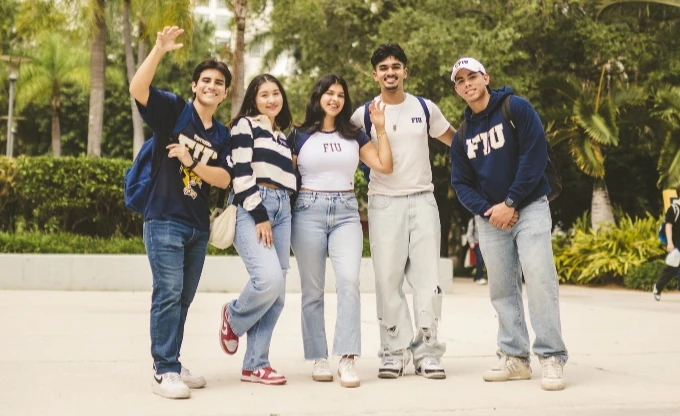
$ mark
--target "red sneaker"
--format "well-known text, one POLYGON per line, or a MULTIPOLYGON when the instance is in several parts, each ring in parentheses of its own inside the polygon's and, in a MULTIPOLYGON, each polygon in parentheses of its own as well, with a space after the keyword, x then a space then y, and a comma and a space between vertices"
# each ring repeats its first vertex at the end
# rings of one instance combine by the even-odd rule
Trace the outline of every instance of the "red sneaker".
POLYGON ((255 371, 249 370, 242 370, 241 381, 246 382, 260 383, 270 385, 281 385, 286 384, 287 380, 286 380, 285 376, 278 374, 275 370, 270 367, 265 367, 255 371))
POLYGON ((228 307, 229 303, 226 303, 222 309, 221 322, 221 326, 219 334, 220 341, 220 345, 223 351, 228 355, 232 355, 236 353, 238 348, 239 338, 234 332, 231 327, 228 320, 228 307))

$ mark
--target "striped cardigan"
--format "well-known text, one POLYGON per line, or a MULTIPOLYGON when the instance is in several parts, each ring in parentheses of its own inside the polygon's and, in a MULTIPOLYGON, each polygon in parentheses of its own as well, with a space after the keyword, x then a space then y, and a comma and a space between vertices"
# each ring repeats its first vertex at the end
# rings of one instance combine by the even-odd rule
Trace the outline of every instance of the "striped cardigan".
POLYGON ((261 223, 269 220, 266 210, 262 202, 257 184, 266 183, 291 192, 296 189, 296 178, 292 162, 291 150, 285 135, 280 131, 274 131, 268 117, 261 115, 256 117, 245 117, 235 120, 231 129, 232 141, 231 157, 234 164, 234 172, 233 187, 235 195, 234 203, 242 206, 252 216, 256 223, 261 223))

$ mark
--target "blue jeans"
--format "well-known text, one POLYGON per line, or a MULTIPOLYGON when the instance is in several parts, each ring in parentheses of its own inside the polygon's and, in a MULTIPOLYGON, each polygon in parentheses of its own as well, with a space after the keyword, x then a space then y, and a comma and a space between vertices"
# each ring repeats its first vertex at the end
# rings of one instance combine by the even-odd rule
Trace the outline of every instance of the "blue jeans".
POLYGON ((533 346, 533 352, 541 359, 555 356, 562 364, 566 363, 568 357, 566 348, 562 338, 559 305, 559 286, 553 257, 551 237, 551 218, 547 198, 542 197, 519 210, 519 221, 507 232, 491 225, 487 218, 476 217, 479 231, 479 242, 486 264, 491 301, 497 313, 499 322, 498 345, 501 354, 529 359, 530 354, 529 337, 524 312, 521 277, 523 272, 525 278, 530 318, 536 337, 533 346))
POLYGON ((230 324, 233 330, 239 337, 247 333, 247 347, 243 363, 243 370, 255 370, 270 366, 269 357, 269 349, 274 328, 283 308, 285 299, 285 274, 289 266, 291 227, 290 199, 286 191, 260 187, 260 196, 267 211, 272 228, 274 246, 268 247, 257 241, 255 222, 251 215, 238 205, 234 246, 243 260, 250 276, 250 280, 240 294, 238 298, 230 303, 228 310, 230 324))
POLYGON ((334 355, 361 355, 360 316, 360 266, 362 254, 363 234, 358 211, 358 202, 353 192, 336 192, 330 193, 301 191, 295 203, 293 213, 291 242, 300 272, 302 297, 302 330, 305 359, 310 360, 328 357, 324 315, 324 297, 326 262, 327 253, 331 260, 336 275, 337 317, 333 349, 334 355))
POLYGON ((188 310, 196 292, 199 282, 206 255, 210 231, 197 230, 175 221, 150 220, 144 223, 144 240, 153 276, 153 286, 150 319, 151 351, 157 373, 180 372, 181 368, 179 358, 188 310))
POLYGON ((484 260, 479 244, 476 244, 473 250, 475 254, 476 260, 475 272, 474 281, 477 281, 484 278, 484 267, 485 265, 484 260))

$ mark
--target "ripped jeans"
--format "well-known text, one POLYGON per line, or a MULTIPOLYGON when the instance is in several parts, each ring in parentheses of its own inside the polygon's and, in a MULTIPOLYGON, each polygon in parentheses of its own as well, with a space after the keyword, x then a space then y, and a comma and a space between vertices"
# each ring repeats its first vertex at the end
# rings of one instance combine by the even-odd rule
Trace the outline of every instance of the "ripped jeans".
POLYGON ((369 196, 369 236, 376 283, 377 316, 380 324, 380 356, 401 355, 409 348, 412 352, 415 364, 425 357, 441 358, 447 346, 437 340, 437 328, 441 315, 442 292, 438 285, 439 276, 440 224, 436 201, 432 192, 423 192, 415 194, 395 197, 380 195, 369 196), (404 277, 413 289, 413 303, 416 328, 415 334, 406 298, 403 291, 404 277))

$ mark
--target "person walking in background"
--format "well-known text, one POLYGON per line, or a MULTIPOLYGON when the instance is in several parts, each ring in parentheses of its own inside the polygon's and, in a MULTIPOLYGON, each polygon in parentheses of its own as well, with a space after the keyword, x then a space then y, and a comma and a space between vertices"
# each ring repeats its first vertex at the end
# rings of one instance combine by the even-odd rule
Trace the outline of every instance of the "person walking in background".
POLYGON ((190 388, 203 388, 207 381, 202 377, 193 375, 179 361, 188 310, 196 293, 205 259, 210 232, 210 219, 209 199, 211 185, 226 189, 231 182, 230 168, 228 163, 229 141, 228 131, 212 117, 220 104, 226 97, 232 78, 226 64, 213 60, 202 61, 194 70, 191 83, 194 99, 191 104, 175 94, 150 87, 159 63, 164 55, 183 46, 175 41, 184 31, 173 25, 158 32, 155 45, 132 79, 129 89, 144 120, 154 130, 153 159, 159 161, 157 172, 152 177, 153 182, 144 211, 144 240, 153 278, 153 286, 150 319, 151 351, 154 362, 153 392, 163 397, 177 399, 191 397, 190 388), (191 111, 188 120, 177 138, 166 141, 183 111, 191 111))
MULTIPOLYGON (((372 54, 373 77, 380 87, 379 100, 385 104, 386 129, 393 155, 393 172, 389 175, 372 170, 368 187, 368 212, 370 244, 376 282, 376 300, 381 340, 379 378, 396 378, 403 374, 412 354, 417 375, 441 380, 447 376, 440 360, 447 346, 438 340, 437 328, 441 315, 442 290, 439 286, 440 226, 438 207, 433 193, 432 175, 429 157, 428 137, 433 137, 450 146, 454 131, 437 106, 430 101, 404 92, 404 82, 408 76, 407 56, 399 44, 382 44, 372 54), (404 276, 413 288, 415 332, 403 288, 404 276)), ((366 131, 365 107, 361 106, 353 113, 352 122, 366 131)), ((375 125, 367 132, 375 144, 381 132, 375 125)))
POLYGON ((475 223, 475 219, 473 216, 468 223, 466 237, 470 248, 474 250, 475 256, 475 269, 474 282, 480 285, 485 285, 488 283, 484 273, 484 261, 479 244, 479 234, 475 223))
MULTIPOLYGON (((664 224, 667 241, 667 245, 666 249, 669 254, 680 247, 680 208, 679 203, 680 199, 676 199, 671 204, 664 217, 664 224)), ((660 301, 661 297, 661 293, 669 282, 674 277, 678 277, 678 290, 680 290, 680 267, 675 267, 667 264, 658 280, 653 287, 653 295, 656 301, 660 301)), ((680 185, 676 189, 678 195, 680 198, 680 185)))
POLYGON ((247 334, 248 339, 241 377, 242 381, 275 385, 286 384, 286 378, 273 369, 269 361, 269 350, 273 331, 284 305, 285 295, 285 277, 289 264, 291 228, 291 214, 289 194, 296 189, 296 178, 293 167, 290 147, 282 130, 289 128, 292 122, 292 117, 283 87, 276 78, 268 74, 255 76, 246 90, 243 103, 238 114, 231 123, 233 144, 231 154, 234 170, 233 202, 238 205, 234 245, 248 271, 250 279, 237 299, 224 305, 221 313, 220 345, 224 352, 230 355, 236 353, 240 336, 247 334))
POLYGON ((333 374, 329 366, 324 316, 324 297, 326 257, 330 256, 336 276, 337 314, 333 354, 341 357, 338 368, 342 387, 357 387, 361 384, 354 366, 355 359, 361 354, 360 307, 360 267, 363 244, 363 235, 354 188, 354 175, 360 159, 372 169, 388 175, 392 170, 392 154, 385 129, 384 110, 374 101, 370 108, 370 117, 378 132, 377 148, 365 133, 350 123, 352 103, 347 85, 343 78, 332 73, 320 78, 314 87, 307 106, 305 120, 289 137, 289 142, 293 143, 293 161, 301 177, 301 187, 293 208, 291 244, 300 270, 302 298, 302 329, 305 360, 315 360, 311 377, 316 381, 333 381, 333 374))
POLYGON ((456 133, 450 154, 452 166, 451 182, 459 200, 474 215, 479 234, 479 243, 486 262, 491 300, 499 319, 498 344, 498 366, 482 375, 485 381, 525 380, 531 378, 529 339, 523 306, 521 276, 525 276, 532 326, 536 334, 533 350, 541 362, 543 372, 542 385, 543 390, 564 390, 563 367, 569 357, 562 338, 559 303, 559 287, 551 244, 551 217, 547 196, 551 190, 545 173, 548 157, 546 137, 539 116, 528 101, 514 95, 509 86, 494 90, 489 89, 490 77, 480 62, 472 58, 462 58, 454 64, 451 76, 455 91, 468 105, 464 113, 466 126, 463 138, 456 133), (509 100, 509 107, 514 126, 504 118, 501 109, 505 99, 509 100))

